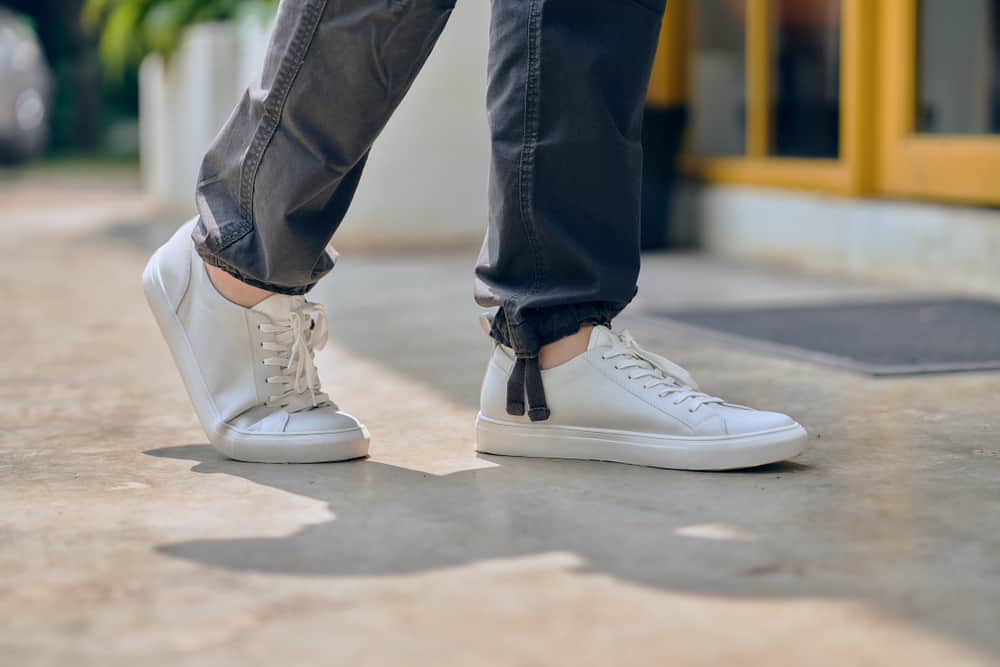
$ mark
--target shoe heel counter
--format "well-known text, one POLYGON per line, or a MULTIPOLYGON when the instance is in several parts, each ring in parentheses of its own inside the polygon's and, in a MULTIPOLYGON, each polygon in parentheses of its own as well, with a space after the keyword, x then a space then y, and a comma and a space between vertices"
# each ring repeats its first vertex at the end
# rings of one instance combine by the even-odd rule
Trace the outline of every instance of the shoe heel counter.
POLYGON ((195 255, 190 237, 193 221, 182 226, 151 258, 144 276, 144 284, 147 290, 153 287, 157 288, 165 299, 173 312, 177 312, 181 302, 188 289, 192 273, 192 266, 195 255))
POLYGON ((488 364, 481 389, 480 410, 483 415, 497 419, 509 418, 506 412, 506 388, 512 362, 497 344, 488 364))

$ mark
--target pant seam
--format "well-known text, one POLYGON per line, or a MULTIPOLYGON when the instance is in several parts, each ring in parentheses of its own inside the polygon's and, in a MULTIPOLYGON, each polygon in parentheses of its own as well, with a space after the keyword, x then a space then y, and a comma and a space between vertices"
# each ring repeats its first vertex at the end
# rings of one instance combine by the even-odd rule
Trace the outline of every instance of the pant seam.
POLYGON ((263 116, 259 124, 241 171, 240 192, 240 208, 243 221, 251 228, 255 223, 253 208, 253 197, 257 175, 265 152, 279 126, 279 121, 292 86, 300 71, 307 51, 312 42, 322 14, 327 4, 327 0, 314 0, 307 3, 276 75, 274 85, 264 104, 263 116))
POLYGON ((539 85, 541 26, 541 16, 544 0, 531 0, 528 8, 527 23, 528 40, 525 91, 523 140, 518 169, 519 173, 518 191, 520 215, 533 262, 533 273, 532 282, 528 290, 528 296, 539 292, 545 271, 542 255, 539 251, 537 233, 534 222, 532 207, 534 196, 534 168, 539 120, 539 85))

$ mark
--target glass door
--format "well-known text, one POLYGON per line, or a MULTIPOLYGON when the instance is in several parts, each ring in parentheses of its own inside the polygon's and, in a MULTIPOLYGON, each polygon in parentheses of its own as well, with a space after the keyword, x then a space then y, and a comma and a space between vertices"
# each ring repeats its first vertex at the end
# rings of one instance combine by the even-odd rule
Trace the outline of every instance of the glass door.
POLYGON ((882 64, 882 91, 881 190, 890 194, 984 204, 1000 204, 1000 0, 883 0, 881 21, 885 35, 882 64))

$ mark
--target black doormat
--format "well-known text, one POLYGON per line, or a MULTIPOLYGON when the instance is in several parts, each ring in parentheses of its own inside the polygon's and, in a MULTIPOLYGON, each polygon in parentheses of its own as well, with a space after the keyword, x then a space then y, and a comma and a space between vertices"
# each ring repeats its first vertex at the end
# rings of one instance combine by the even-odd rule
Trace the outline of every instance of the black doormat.
POLYGON ((878 376, 1000 369, 1000 303, 966 299, 938 299, 932 300, 829 304, 788 307, 739 308, 708 310, 658 311, 656 315, 754 343, 782 353, 878 376))

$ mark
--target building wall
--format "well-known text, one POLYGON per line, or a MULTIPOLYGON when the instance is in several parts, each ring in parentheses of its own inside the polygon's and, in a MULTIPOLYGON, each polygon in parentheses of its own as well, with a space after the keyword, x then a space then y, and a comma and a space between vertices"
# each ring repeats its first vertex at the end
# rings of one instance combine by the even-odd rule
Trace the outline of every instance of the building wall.
POLYGON ((710 186, 690 184, 683 186, 675 203, 675 219, 688 222, 686 229, 706 251, 738 259, 762 261, 813 271, 838 273, 879 280, 901 281, 930 290, 945 290, 1000 296, 1000 209, 894 200, 860 199, 774 189, 733 186, 710 186))

